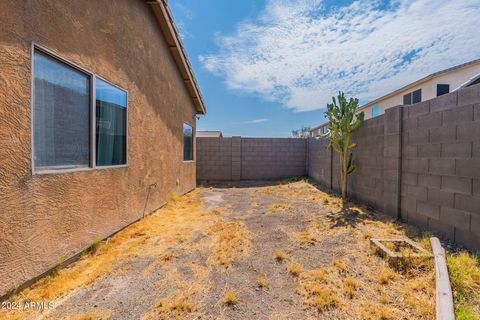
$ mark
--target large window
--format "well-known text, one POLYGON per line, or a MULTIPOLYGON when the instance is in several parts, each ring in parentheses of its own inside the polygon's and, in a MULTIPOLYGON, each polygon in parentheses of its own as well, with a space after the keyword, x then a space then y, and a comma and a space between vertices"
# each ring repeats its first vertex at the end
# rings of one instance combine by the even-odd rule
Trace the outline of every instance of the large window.
POLYGON ((120 165, 125 165, 127 161, 127 93, 99 78, 95 75, 61 59, 57 58, 46 50, 35 47, 33 54, 33 89, 33 171, 71 170, 81 168, 90 168, 120 165))
POLYGON ((192 161, 193 159, 193 127, 185 123, 183 125, 183 160, 186 161, 192 161))
POLYGON ((34 51, 34 154, 33 161, 35 170, 56 169, 69 169, 81 167, 88 167, 90 163, 90 132, 89 128, 90 118, 90 76, 54 59, 39 51, 34 51))
POLYGON ((127 126, 127 93, 119 89, 104 81, 97 78, 96 81, 96 166, 109 166, 126 164, 126 138, 127 134, 126 130, 127 126))
POLYGON ((373 106, 371 110, 371 116, 372 118, 380 115, 380 107, 378 106, 373 106))

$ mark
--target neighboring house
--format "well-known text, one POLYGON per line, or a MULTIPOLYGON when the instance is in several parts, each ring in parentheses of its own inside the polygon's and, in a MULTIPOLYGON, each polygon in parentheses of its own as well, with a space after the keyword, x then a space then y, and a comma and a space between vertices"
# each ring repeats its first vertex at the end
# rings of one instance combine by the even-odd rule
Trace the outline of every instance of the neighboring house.
POLYGON ((112 1, 39 0, 35 1, 7 1, 0 1, 0 163, 0 295, 51 269, 60 261, 74 256, 98 238, 104 238, 162 206, 170 193, 186 193, 196 187, 195 141, 194 136, 197 114, 205 114, 205 106, 165 1, 120 0, 112 1))
MULTIPOLYGON (((445 70, 434 73, 407 85, 370 102, 360 107, 357 112, 364 112, 366 120, 384 113, 386 109, 399 105, 409 105, 428 100, 455 90, 475 84, 480 83, 480 58, 445 70)), ((319 135, 326 130, 328 124, 324 123, 310 130, 310 136, 315 137, 319 135)))
POLYGON ((199 138, 205 137, 214 138, 223 137, 223 133, 220 131, 196 131, 196 137, 199 138))

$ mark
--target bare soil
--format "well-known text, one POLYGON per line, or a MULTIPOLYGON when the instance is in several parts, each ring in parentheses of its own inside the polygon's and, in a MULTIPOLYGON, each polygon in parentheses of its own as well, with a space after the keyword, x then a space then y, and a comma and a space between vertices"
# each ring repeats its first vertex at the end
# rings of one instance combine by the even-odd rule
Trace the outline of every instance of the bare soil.
POLYGON ((305 181, 283 183, 245 182, 234 184, 222 184, 202 187, 183 197, 173 197, 167 206, 121 232, 100 246, 96 253, 83 258, 54 277, 43 280, 9 300, 16 301, 50 301, 55 308, 41 312, 0 312, 0 318, 17 319, 230 319, 434 319, 434 275, 431 262, 405 264, 401 270, 393 269, 370 249, 369 238, 413 238, 424 246, 428 245, 417 230, 396 223, 384 215, 356 205, 342 206, 340 199, 305 181))

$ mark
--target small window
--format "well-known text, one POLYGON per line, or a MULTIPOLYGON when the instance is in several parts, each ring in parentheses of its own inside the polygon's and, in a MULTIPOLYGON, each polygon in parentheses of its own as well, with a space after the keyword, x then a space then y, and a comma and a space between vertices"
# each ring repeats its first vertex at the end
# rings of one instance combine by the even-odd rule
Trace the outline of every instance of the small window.
POLYGON ((183 160, 186 161, 192 161, 193 159, 193 127, 185 123, 183 125, 183 160))
POLYGON ((90 76, 37 50, 34 50, 34 90, 33 95, 34 123, 33 134, 34 146, 33 165, 35 170, 57 170, 90 167, 90 132, 89 128, 90 118, 90 76))
POLYGON ((107 166, 122 165, 126 164, 127 155, 126 151, 127 135, 127 93, 124 91, 100 79, 96 78, 95 86, 96 88, 96 166, 107 166))
POLYGON ((410 93, 403 95, 403 104, 406 105, 411 105, 412 103, 412 94, 410 93))
POLYGON ((422 90, 420 89, 417 90, 412 93, 412 104, 414 104, 418 103, 422 101, 422 90))
POLYGON ((437 96, 440 96, 449 93, 449 84, 437 84, 437 96))
POLYGON ((380 107, 378 106, 374 106, 371 110, 371 115, 372 119, 374 117, 376 117, 380 115, 380 107))

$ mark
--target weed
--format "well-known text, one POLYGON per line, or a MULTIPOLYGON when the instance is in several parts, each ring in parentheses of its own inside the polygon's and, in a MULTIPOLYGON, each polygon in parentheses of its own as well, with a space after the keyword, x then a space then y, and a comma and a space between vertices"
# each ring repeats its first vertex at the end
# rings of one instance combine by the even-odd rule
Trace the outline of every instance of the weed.
POLYGON ((364 231, 366 232, 363 232, 363 237, 368 240, 372 238, 373 236, 374 235, 370 232, 368 231, 364 231))
POLYGON ((296 263, 292 263, 287 266, 288 273, 289 272, 294 276, 299 276, 302 271, 303 271, 301 267, 301 266, 296 263))
POLYGON ((324 205, 328 205, 329 203, 329 199, 328 198, 324 198, 322 202, 324 205))
POLYGON ((344 291, 347 297, 351 299, 354 297, 359 286, 359 284, 357 280, 353 278, 349 277, 347 278, 345 278, 343 283, 344 285, 344 291))
POLYGON ((315 292, 313 297, 307 300, 307 304, 316 308, 318 312, 322 312, 336 307, 339 305, 340 301, 339 299, 332 290, 324 286, 318 286, 315 292))
POLYGON ((174 302, 171 307, 172 310, 176 310, 181 312, 184 313, 188 313, 192 312, 194 308, 193 305, 182 299, 174 302))
POLYGON ((328 273, 326 270, 322 269, 318 269, 316 270, 304 271, 306 272, 302 273, 302 278, 306 280, 318 282, 322 282, 327 280, 328 278, 328 273))
POLYGON ((59 259, 59 260, 56 267, 55 268, 52 273, 52 276, 57 276, 60 272, 61 268, 62 268, 65 261, 65 256, 62 255, 59 259))
POLYGON ((454 300, 456 308, 456 313, 457 319, 471 319, 470 315, 474 313, 472 307, 476 305, 480 299, 480 266, 478 258, 465 252, 463 252, 457 255, 447 255, 447 263, 454 296, 454 300))
POLYGON ((223 300, 224 304, 229 305, 233 305, 237 304, 238 300, 236 295, 232 290, 228 289, 225 294, 223 300))
POLYGON ((94 255, 97 251, 100 245, 101 245, 101 241, 100 237, 97 237, 86 250, 90 255, 94 255))
POLYGON ((167 202, 170 203, 174 203, 180 200, 180 196, 175 193, 170 193, 167 198, 167 202))
POLYGON ((389 308, 384 305, 370 302, 366 302, 362 307, 362 309, 360 313, 361 318, 364 320, 388 320, 395 319, 395 315, 389 308))
POLYGON ((455 318, 458 320, 478 320, 477 316, 476 315, 471 306, 470 306, 461 305, 457 307, 455 311, 455 318))
POLYGON ((268 281, 265 276, 261 276, 257 279, 257 283, 260 288, 263 288, 267 286, 268 285, 268 281))
POLYGON ((317 241, 316 237, 311 234, 309 230, 305 230, 299 234, 299 238, 301 242, 306 244, 313 245, 317 241))
POLYGON ((333 262, 333 266, 337 268, 337 270, 341 273, 347 273, 348 269, 347 265, 346 264, 343 260, 334 260, 333 262))
POLYGON ((272 204, 268 210, 268 212, 272 213, 276 213, 281 211, 285 211, 289 209, 290 209, 290 205, 286 204, 272 204))
POLYGON ((164 253, 161 257, 161 260, 165 261, 169 261, 175 257, 174 253, 170 252, 168 252, 164 253))
POLYGON ((397 276, 395 272, 390 268, 389 267, 385 267, 377 272, 376 275, 376 279, 379 283, 383 285, 387 284, 391 281, 395 279, 397 276))
POLYGON ((284 252, 280 250, 276 250, 274 256, 275 260, 278 260, 276 261, 281 262, 285 260, 286 258, 286 256, 284 252))

